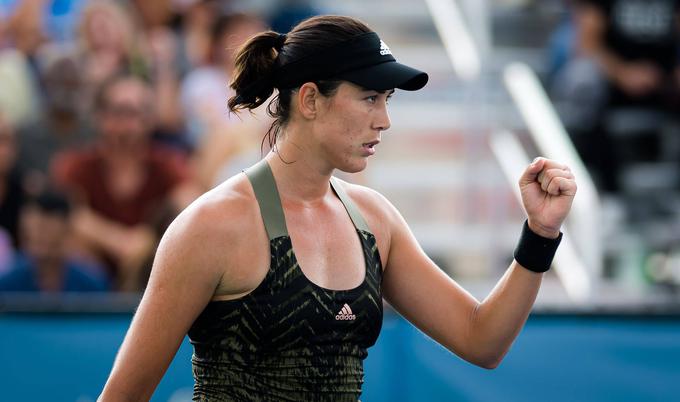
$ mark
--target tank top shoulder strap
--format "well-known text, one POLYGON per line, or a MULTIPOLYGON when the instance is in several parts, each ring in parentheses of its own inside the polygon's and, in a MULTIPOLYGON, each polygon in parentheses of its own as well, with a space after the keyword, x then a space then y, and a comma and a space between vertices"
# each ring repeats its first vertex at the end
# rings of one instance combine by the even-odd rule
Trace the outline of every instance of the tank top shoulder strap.
POLYGON ((363 217, 359 211, 355 204, 347 194, 337 178, 331 177, 330 183, 333 189, 343 204, 355 226, 358 229, 366 232, 371 233, 371 232, 363 217))
POLYGON ((244 171, 251 184, 258 202, 264 224, 270 240, 280 237, 288 235, 284 213, 274 177, 270 167, 265 158, 244 171))

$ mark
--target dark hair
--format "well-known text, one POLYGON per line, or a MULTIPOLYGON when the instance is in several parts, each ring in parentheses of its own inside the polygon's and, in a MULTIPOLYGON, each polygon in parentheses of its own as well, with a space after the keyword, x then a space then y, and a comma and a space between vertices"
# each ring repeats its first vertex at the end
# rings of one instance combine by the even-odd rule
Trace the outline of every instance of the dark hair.
MULTIPOLYGON (((275 68, 332 46, 361 34, 372 32, 369 27, 355 18, 343 16, 316 16, 303 21, 293 28, 286 36, 284 42, 280 43, 280 35, 272 31, 263 32, 253 37, 242 46, 236 55, 234 77, 230 85, 236 94, 228 100, 229 109, 234 113, 244 109, 252 110, 262 105, 277 89, 278 93, 275 98, 271 100, 267 107, 268 114, 275 119, 264 138, 268 138, 270 147, 274 146, 281 129, 289 122, 292 94, 299 88, 275 88, 274 84, 263 87, 255 96, 243 97, 243 93, 263 77, 271 76, 275 68)), ((341 81, 337 80, 325 80, 323 81, 314 81, 322 95, 328 97, 334 95, 341 81)))
POLYGON ((69 202, 65 195, 57 191, 48 189, 32 197, 27 201, 26 206, 33 206, 37 208, 41 211, 49 215, 58 215, 64 217, 68 217, 71 211, 71 207, 69 202))

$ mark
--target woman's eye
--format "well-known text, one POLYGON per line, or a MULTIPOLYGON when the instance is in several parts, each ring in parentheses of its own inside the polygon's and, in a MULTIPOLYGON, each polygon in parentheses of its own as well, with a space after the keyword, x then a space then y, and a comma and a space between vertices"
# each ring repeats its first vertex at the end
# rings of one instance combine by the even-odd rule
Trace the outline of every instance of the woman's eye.
POLYGON ((373 95, 375 96, 370 96, 366 98, 369 103, 376 103, 377 99, 377 95, 373 95))

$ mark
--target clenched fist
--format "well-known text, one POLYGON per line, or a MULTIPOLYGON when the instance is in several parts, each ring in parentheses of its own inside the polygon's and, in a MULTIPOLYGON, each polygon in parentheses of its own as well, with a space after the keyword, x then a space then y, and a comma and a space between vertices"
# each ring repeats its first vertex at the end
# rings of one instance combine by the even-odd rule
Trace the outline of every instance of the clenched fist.
POLYGON ((559 236, 560 228, 571 207, 577 188, 574 176, 568 167, 555 161, 539 157, 534 160, 525 170, 520 178, 519 183, 523 205, 527 213, 529 227, 534 233, 547 238, 555 238, 559 236))

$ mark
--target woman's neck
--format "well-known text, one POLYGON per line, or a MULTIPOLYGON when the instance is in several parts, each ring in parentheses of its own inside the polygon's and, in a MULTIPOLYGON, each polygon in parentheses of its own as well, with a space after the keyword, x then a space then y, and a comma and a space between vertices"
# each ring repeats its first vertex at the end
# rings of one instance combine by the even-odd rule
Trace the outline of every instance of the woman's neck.
POLYGON ((274 148, 266 157, 276 179, 278 190, 282 197, 288 201, 308 204, 312 204, 323 200, 330 192, 329 180, 334 169, 318 156, 318 152, 302 142, 296 142, 292 137, 287 137, 279 140, 274 148))

